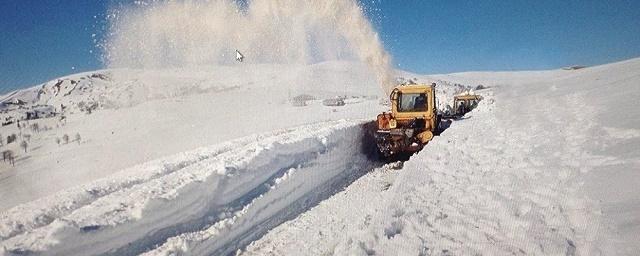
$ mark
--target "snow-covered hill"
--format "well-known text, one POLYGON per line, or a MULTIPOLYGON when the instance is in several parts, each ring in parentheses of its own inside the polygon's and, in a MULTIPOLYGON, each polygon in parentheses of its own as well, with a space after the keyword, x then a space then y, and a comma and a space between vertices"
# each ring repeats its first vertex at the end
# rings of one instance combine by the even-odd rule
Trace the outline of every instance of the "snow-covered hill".
MULTIPOLYGON (((485 85, 491 88, 477 91, 485 97, 481 104, 399 168, 396 164, 382 165, 367 156, 371 147, 363 134, 364 125, 387 107, 379 104, 381 91, 365 66, 346 62, 328 62, 308 66, 260 65, 208 67, 196 70, 108 70, 96 72, 109 78, 84 78, 96 87, 76 92, 83 97, 102 95, 110 101, 91 113, 68 110, 64 123, 55 118, 35 121, 51 128, 32 135, 29 152, 19 155, 15 167, 4 164, 0 168, 0 254, 92 255, 97 254, 200 255, 238 253, 261 255, 320 254, 444 255, 475 254, 621 254, 634 255, 640 248, 636 238, 640 233, 640 175, 640 112, 623 103, 640 93, 640 58, 623 62, 576 70, 468 73, 427 76, 399 72, 404 79, 438 83, 441 107, 451 100, 451 95, 465 86, 485 85), (322 106, 321 99, 347 95, 350 99, 344 107, 322 106), (64 134, 81 134, 81 141, 58 145, 55 140, 64 134), (301 107, 294 106, 289 100, 299 95, 314 98, 301 107)), ((14 125, 3 127, 2 134, 17 132, 14 125)), ((27 90, 4 98, 30 96, 27 90)))
POLYGON ((303 253, 307 254, 456 255, 479 254, 496 255, 636 255, 640 249, 640 144, 640 111, 624 103, 640 95, 640 58, 586 69, 568 71, 467 73, 431 76, 456 83, 481 84, 493 87, 479 107, 431 142, 429 146, 405 163, 402 170, 378 169, 360 179, 345 190, 297 218, 276 228, 247 248, 244 254, 253 255, 303 253))
POLYGON ((19 131, 15 123, 1 128, 0 134, 4 136, 26 134, 30 135, 29 148, 26 153, 15 143, 3 146, 16 154, 16 165, 0 164, 0 210, 5 210, 18 204, 33 200, 60 190, 95 180, 134 165, 192 149, 258 133, 314 122, 347 118, 369 118, 384 108, 378 104, 382 91, 364 64, 345 62, 331 62, 307 66, 267 65, 263 64, 160 70, 133 70, 129 69, 105 70, 69 76, 4 96, 4 101, 20 100, 26 102, 22 109, 6 111, 5 116, 19 116, 32 106, 51 103, 59 112, 59 103, 67 109, 55 117, 21 122, 27 127, 19 131), (345 96, 352 98, 347 106, 339 108, 322 106, 321 99, 345 96), (290 100, 301 93, 317 98, 304 107, 294 107, 290 100), (97 109, 89 114, 76 106, 84 99, 96 99, 97 109), (39 124, 39 133, 30 129, 33 124, 39 124), (70 143, 63 142, 64 135, 70 136, 70 143), (50 89, 59 87, 60 93, 52 93, 50 89), (81 137, 80 143, 74 142, 76 135, 81 137))

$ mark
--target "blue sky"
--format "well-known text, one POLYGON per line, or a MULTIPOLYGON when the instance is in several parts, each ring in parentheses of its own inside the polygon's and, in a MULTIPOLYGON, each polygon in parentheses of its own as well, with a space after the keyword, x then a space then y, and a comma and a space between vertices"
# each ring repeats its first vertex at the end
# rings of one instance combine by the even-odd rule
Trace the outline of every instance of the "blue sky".
POLYGON ((5 92, 14 88, 34 85, 63 75, 100 68, 101 64, 94 46, 92 35, 97 32, 97 27, 101 22, 93 16, 103 17, 107 7, 104 1, 84 0, 0 0, 0 30, 2 34, 0 38, 0 91, 5 92))
MULTIPOLYGON (((495 0, 479 1, 362 0, 373 10, 370 15, 397 67, 419 73, 444 73, 477 70, 516 70, 549 69, 570 65, 596 65, 640 56, 640 0, 622 0, 602 1, 588 0, 578 1, 568 0, 546 1, 495 0)), ((37 84, 63 75, 102 68, 98 51, 94 47, 93 34, 101 35, 104 16, 110 1, 86 0, 0 0, 0 92, 37 84)))
POLYGON ((400 68, 420 73, 439 73, 475 70, 515 70, 550 69, 570 65, 596 65, 640 56, 640 0, 615 0, 607 1, 585 0, 544 0, 530 1, 526 0, 466 1, 428 1, 410 0, 398 2, 381 0, 373 2, 381 11, 381 22, 376 22, 387 49, 392 55, 400 68))

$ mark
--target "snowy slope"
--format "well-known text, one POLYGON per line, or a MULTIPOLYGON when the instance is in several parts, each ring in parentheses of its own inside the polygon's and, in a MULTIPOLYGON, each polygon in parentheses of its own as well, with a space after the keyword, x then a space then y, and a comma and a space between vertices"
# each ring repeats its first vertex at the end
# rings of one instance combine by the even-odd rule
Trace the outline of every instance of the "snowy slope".
POLYGON ((20 159, 15 168, 1 169, 2 203, 7 207, 0 215, 0 254, 91 255, 98 254, 203 255, 239 252, 251 255, 337 254, 424 255, 508 254, 583 255, 600 254, 635 255, 640 249, 636 238, 640 232, 640 178, 640 135, 639 112, 631 108, 621 109, 621 100, 639 95, 640 59, 585 69, 525 72, 469 73, 428 76, 401 73, 403 77, 425 82, 438 81, 442 106, 461 85, 488 85, 491 89, 477 91, 485 97, 477 109, 458 121, 399 169, 394 164, 382 166, 369 158, 363 124, 384 109, 372 95, 376 88, 365 72, 345 71, 356 66, 344 62, 322 63, 283 73, 278 65, 255 65, 250 72, 243 68, 220 67, 220 73, 178 70, 160 72, 123 70, 111 77, 125 88, 159 88, 142 90, 135 104, 69 116, 67 124, 39 136, 41 145, 30 158, 20 159), (359 96, 340 108, 322 106, 318 101, 310 101, 307 107, 293 107, 287 100, 298 94, 311 94, 320 99, 340 95, 359 96), (58 147, 51 139, 62 132, 70 133, 81 130, 84 141, 58 147), (231 85, 228 90, 207 89, 219 84, 231 85))
POLYGON ((633 108, 619 109, 621 100, 640 95, 640 58, 628 61, 574 71, 519 72, 511 73, 472 73, 432 76, 439 79, 448 79, 453 82, 494 86, 479 107, 431 142, 429 146, 405 164, 403 170, 378 169, 360 179, 345 190, 297 218, 274 229, 261 239, 252 243, 243 253, 250 255, 325 254, 376 254, 425 255, 442 254, 465 255, 478 253, 492 255, 518 254, 551 255, 636 255, 640 250, 637 238, 640 234, 640 129, 640 111, 633 108))
MULTIPOLYGON (((377 103, 381 91, 364 64, 345 62, 331 62, 307 66, 267 65, 248 65, 159 70, 109 70, 69 76, 44 84, 53 86, 59 81, 66 83, 96 73, 109 75, 107 80, 96 78, 81 80, 94 85, 84 92, 78 91, 77 95, 54 97, 49 101, 62 102, 70 108, 65 112, 66 120, 61 122, 58 117, 30 122, 51 128, 36 133, 27 128, 22 134, 31 134, 29 151, 25 153, 15 144, 3 146, 17 153, 16 167, 6 164, 0 164, 0 210, 5 210, 18 204, 30 201, 63 189, 86 183, 104 177, 131 166, 199 147, 206 146, 253 134, 321 121, 349 118, 368 118, 385 109, 377 103), (304 107, 293 107, 289 100, 299 94, 310 94, 320 99, 346 95, 359 98, 346 106, 338 108, 322 106, 319 100, 304 107), (79 102, 77 97, 102 99, 100 108, 89 115, 70 107, 72 102, 79 102), (68 134, 73 141, 78 133, 82 143, 57 144, 56 139, 68 134)), ((29 103, 38 99, 24 96, 43 87, 37 86, 6 97, 10 98, 22 95, 21 99, 29 103)), ((4 136, 20 133, 15 125, 0 127, 0 133, 4 136)))

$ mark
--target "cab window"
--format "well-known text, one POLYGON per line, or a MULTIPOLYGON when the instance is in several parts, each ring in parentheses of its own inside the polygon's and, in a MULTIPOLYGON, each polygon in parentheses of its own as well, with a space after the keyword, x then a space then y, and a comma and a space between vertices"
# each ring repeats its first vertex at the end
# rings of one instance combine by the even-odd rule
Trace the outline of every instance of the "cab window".
POLYGON ((427 110, 427 98, 425 93, 399 93, 398 111, 403 112, 421 112, 427 110))

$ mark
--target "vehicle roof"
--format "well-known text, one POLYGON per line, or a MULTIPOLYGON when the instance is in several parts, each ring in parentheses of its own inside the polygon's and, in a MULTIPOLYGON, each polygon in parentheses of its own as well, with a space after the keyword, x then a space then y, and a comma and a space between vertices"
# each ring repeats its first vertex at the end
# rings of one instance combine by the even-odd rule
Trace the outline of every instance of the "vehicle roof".
POLYGON ((433 86, 433 85, 420 84, 417 84, 413 85, 400 85, 395 87, 394 89, 398 89, 399 91, 407 93, 414 92, 420 92, 425 91, 432 90, 433 86))
POLYGON ((481 98, 480 95, 476 95, 474 94, 472 95, 456 95, 455 94, 454 99, 460 99, 464 100, 471 99, 477 99, 481 98))

